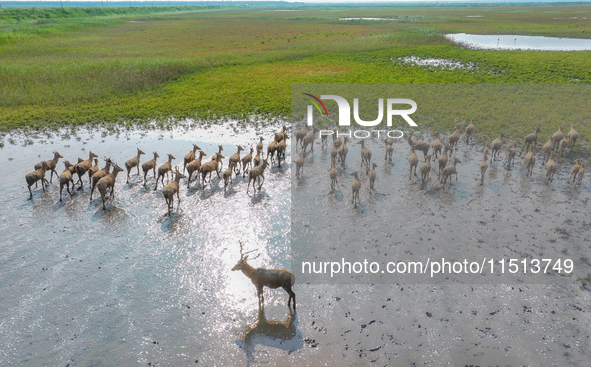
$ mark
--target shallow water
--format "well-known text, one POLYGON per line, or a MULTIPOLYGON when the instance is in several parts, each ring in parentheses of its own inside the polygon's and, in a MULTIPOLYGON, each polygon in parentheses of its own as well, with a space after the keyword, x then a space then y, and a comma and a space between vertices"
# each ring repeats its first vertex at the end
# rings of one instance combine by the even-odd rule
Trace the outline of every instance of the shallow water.
POLYGON ((445 37, 456 43, 464 45, 471 48, 493 50, 497 49, 502 50, 528 50, 551 51, 576 51, 591 50, 591 39, 579 39, 565 38, 534 36, 508 35, 479 35, 460 33, 458 34, 447 34, 445 37))
MULTIPOLYGON (((221 143, 227 156, 235 152, 237 144, 253 144, 260 133, 269 141, 279 125, 257 130, 227 125, 205 129, 109 133, 98 130, 7 137, 15 139, 0 149, 0 159, 6 169, 1 181, 0 229, 4 236, 0 248, 0 313, 0 365, 97 366, 189 366, 242 366, 262 363, 279 366, 358 365, 405 365, 490 364, 491 360, 504 365, 588 365, 589 355, 591 296, 572 282, 560 286, 530 285, 310 285, 296 280, 297 316, 291 317, 286 305, 287 295, 283 290, 265 290, 265 314, 258 314, 255 288, 244 275, 230 270, 239 258, 238 240, 244 240, 248 249, 259 249, 260 257, 250 262, 254 266, 290 268, 290 204, 291 150, 286 164, 268 170, 261 192, 246 194, 246 181, 238 178, 227 193, 216 177, 211 188, 194 183, 188 190, 181 179, 181 203, 169 219, 160 190, 154 192, 151 175, 146 189, 134 173, 128 186, 123 173, 118 176, 114 201, 108 201, 106 211, 101 210, 100 197, 90 202, 86 176, 84 189, 60 203, 55 178, 45 194, 40 187, 29 197, 24 178, 38 160, 50 158, 53 149, 71 161, 87 156, 89 150, 122 164, 140 148, 146 152, 173 153, 177 165, 195 142, 210 156, 221 143)), ((532 183, 527 183, 514 168, 509 178, 500 166, 491 176, 483 199, 496 194, 506 180, 524 183, 515 187, 551 204, 556 194, 542 194, 548 190, 575 198, 561 180, 546 190, 540 180, 539 165, 532 183)), ((390 173, 379 171, 377 186, 385 185, 387 176, 415 198, 424 194, 417 182, 407 185, 402 142, 390 173)), ((473 190, 475 182, 463 175, 461 166, 460 176, 463 186, 453 186, 449 195, 440 195, 435 209, 444 211, 463 197, 452 193, 473 190)), ((306 159, 307 168, 324 166, 327 152, 317 145, 314 154, 306 159)), ((329 206, 340 207, 347 217, 357 218, 365 212, 350 209, 344 189, 342 204, 332 200, 329 206)), ((569 241, 588 253, 588 232, 582 232, 569 241)), ((322 178, 317 183, 307 171, 297 185, 316 185, 328 191, 322 178)), ((366 191, 360 196, 366 212, 388 201, 371 203, 366 191)), ((544 217, 567 219, 562 209, 557 208, 544 217)), ((360 151, 354 149, 349 152, 353 169, 360 151)), ((59 160, 57 172, 63 171, 63 159, 59 160)), ((589 195, 587 186, 578 195, 589 195)))

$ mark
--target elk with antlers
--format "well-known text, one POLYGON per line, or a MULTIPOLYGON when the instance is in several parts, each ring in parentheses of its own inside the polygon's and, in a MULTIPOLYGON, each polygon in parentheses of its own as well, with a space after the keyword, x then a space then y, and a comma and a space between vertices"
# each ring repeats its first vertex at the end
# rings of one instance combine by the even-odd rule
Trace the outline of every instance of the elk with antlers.
MULTIPOLYGON (((290 307, 291 300, 293 299, 293 310, 296 311, 296 296, 291 287, 295 284, 295 277, 293 273, 284 269, 274 269, 254 268, 247 263, 248 253, 255 251, 257 249, 243 252, 243 244, 240 240, 240 253, 241 257, 237 264, 232 269, 232 271, 240 270, 250 279, 257 289, 259 308, 262 308, 264 304, 263 288, 266 287, 274 289, 281 287, 287 292, 289 296, 287 305, 290 307)), ((252 259, 256 259, 259 255, 258 255, 252 259)))

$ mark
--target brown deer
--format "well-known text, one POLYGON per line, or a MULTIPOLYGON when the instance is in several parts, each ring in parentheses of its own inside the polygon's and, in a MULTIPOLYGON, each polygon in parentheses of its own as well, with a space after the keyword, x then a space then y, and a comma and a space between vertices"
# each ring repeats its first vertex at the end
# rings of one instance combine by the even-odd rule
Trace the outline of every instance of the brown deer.
POLYGON ((274 141, 277 143, 280 143, 284 138, 286 130, 286 126, 283 126, 281 132, 275 133, 274 141))
POLYGON ((406 140, 410 146, 415 148, 415 150, 418 150, 423 152, 424 157, 426 157, 431 146, 427 143, 422 141, 413 141, 412 139, 412 135, 409 135, 406 140))
POLYGON ((233 170, 237 164, 235 161, 231 161, 227 169, 223 172, 224 188, 224 190, 225 192, 228 185, 228 183, 232 184, 232 174, 233 170))
POLYGON ((193 144, 193 150, 185 155, 184 159, 183 174, 185 173, 186 166, 191 162, 196 159, 196 152, 197 150, 201 150, 202 149, 195 144, 193 144))
POLYGON ((337 179, 338 175, 338 171, 336 168, 336 162, 333 158, 331 165, 331 168, 329 172, 329 175, 331 179, 331 190, 334 191, 335 187, 335 185, 338 185, 337 179))
POLYGON ((92 201, 92 196, 97 183, 101 179, 110 173, 110 168, 112 163, 113 163, 110 158, 106 158, 105 161, 106 162, 105 167, 94 174, 91 179, 91 188, 90 201, 92 201))
POLYGON ((385 160, 389 162, 392 162, 392 157, 394 149, 393 148, 392 144, 390 144, 390 140, 392 139, 386 139, 384 140, 385 146, 385 152, 386 150, 385 156, 385 160))
POLYGON ((472 136, 474 132, 475 127, 474 126, 474 119, 472 119, 470 124, 466 127, 465 131, 466 135, 466 144, 469 144, 469 141, 472 136))
POLYGON ((579 135, 574 129, 574 125, 571 125, 571 129, 567 135, 567 138, 569 142, 570 147, 571 151, 573 149, 577 139, 578 139, 579 135))
POLYGON ((344 168, 345 164, 346 157, 348 153, 348 149, 347 144, 348 140, 346 136, 342 144, 337 150, 338 155, 340 159, 341 163, 344 168))
POLYGON ((453 133, 449 135, 448 139, 450 148, 452 148, 449 150, 453 150, 456 146, 458 142, 460 139, 460 134, 459 130, 460 124, 456 124, 456 127, 453 133))
POLYGON ((303 126, 305 127, 301 129, 296 131, 295 135, 296 143, 296 147, 298 146, 302 146, 303 142, 303 138, 307 135, 308 131, 306 126, 303 126))
POLYGON ((205 179, 208 174, 209 174, 209 182, 211 182, 211 175, 214 170, 219 178, 220 163, 223 158, 226 158, 220 153, 216 153, 215 156, 216 160, 208 162, 202 165, 200 171, 201 171, 202 179, 202 186, 204 190, 205 188, 205 179))
POLYGON ((488 168, 487 159, 487 155, 484 155, 483 157, 483 161, 481 162, 479 166, 481 175, 481 179, 480 186, 482 186, 484 180, 485 174, 488 168))
POLYGON ((439 133, 437 132, 435 132, 431 135, 435 138, 435 141, 432 143, 433 153, 432 155, 434 160, 435 159, 441 154, 441 152, 443 148, 443 144, 439 138, 439 133))
POLYGON ((281 165, 281 159, 283 159, 285 163, 285 156, 287 148, 287 139, 289 139, 289 135, 285 134, 284 133, 283 140, 277 144, 277 148, 276 149, 277 153, 277 157, 279 168, 281 165))
POLYGON ((366 167, 366 170, 369 171, 371 163, 371 159, 372 153, 370 150, 365 147, 365 139, 361 139, 359 143, 357 144, 360 144, 362 149, 361 148, 362 167, 365 163, 366 167))
POLYGON ((524 150, 528 150, 531 145, 537 145, 537 135, 540 131, 540 127, 538 126, 539 127, 535 127, 533 133, 530 134, 525 137, 524 145, 523 145, 519 155, 520 155, 520 157, 524 150))
POLYGON ((187 171, 188 175, 189 174, 187 183, 187 187, 190 187, 191 177, 194 172, 198 172, 197 177, 198 177, 202 164, 202 160, 205 155, 206 157, 206 153, 202 151, 199 152, 199 157, 188 163, 186 167, 187 171))
POLYGON ((306 156, 305 152, 302 152, 302 157, 295 161, 296 167, 296 178, 301 177, 302 172, 303 174, 303 169, 305 162, 305 156, 306 156))
POLYGON ((544 157, 542 164, 545 164, 550 157, 550 156, 554 149, 554 144, 552 136, 549 136, 549 140, 544 144, 542 148, 542 152, 544 157))
POLYGON ((304 137, 303 142, 303 151, 306 151, 307 146, 309 145, 311 146, 311 150, 313 153, 314 142, 316 134, 317 133, 320 131, 315 127, 313 127, 313 129, 312 133, 309 134, 304 137))
POLYGON ((559 165, 555 162, 556 154, 555 152, 551 152, 550 157, 546 163, 545 166, 547 173, 546 175, 547 179, 546 184, 553 181, 554 174, 556 173, 558 166, 559 165))
POLYGON ((514 144, 512 148, 508 150, 507 157, 507 168, 509 169, 514 163, 515 155, 516 157, 517 144, 514 144))
POLYGON ((142 169, 144 173, 144 186, 147 180, 147 174, 149 170, 153 170, 154 179, 156 176, 156 170, 157 158, 159 158, 159 156, 157 152, 153 152, 153 159, 147 161, 142 164, 142 169))
POLYGON ((219 172, 223 167, 223 161, 220 159, 218 159, 218 155, 221 155, 221 153, 223 149, 222 145, 218 145, 218 152, 216 153, 212 156, 211 161, 217 161, 219 165, 220 163, 222 167, 218 167, 220 168, 215 170, 219 172))
POLYGON ((491 162, 496 160, 498 153, 499 153, 503 143, 502 138, 504 138, 505 137, 503 133, 501 132, 498 138, 494 139, 490 147, 492 151, 492 153, 491 162))
POLYGON ((372 164, 372 168, 369 172, 368 175, 370 187, 370 191, 373 191, 374 189, 374 185, 376 177, 376 173, 375 169, 377 166, 377 164, 373 163, 372 164))
POLYGON ((559 126, 559 128, 552 136, 553 144, 553 148, 554 150, 554 145, 558 146, 558 145, 563 138, 562 126, 559 126))
POLYGON ((42 184, 42 188, 44 192, 47 180, 45 178, 45 174, 48 169, 47 163, 45 161, 41 161, 43 162, 40 162, 41 168, 29 173, 25 176, 26 181, 28 185, 28 188, 30 192, 30 199, 32 199, 32 194, 31 187, 33 183, 37 184, 37 181, 41 180, 42 184))
MULTIPOLYGON (((90 151, 88 160, 83 160, 85 161, 80 162, 76 165, 77 175, 78 173, 80 187, 83 187, 83 181, 82 183, 81 177, 88 171, 89 171, 92 165, 93 158, 95 158, 99 156, 90 151)), ((89 183, 91 183, 91 180, 89 175, 89 183)))
POLYGON ((263 137, 259 137, 260 139, 259 143, 257 143, 256 148, 257 151, 261 151, 262 153, 263 149, 263 142, 264 138, 263 137))
POLYGON ((575 165, 572 167, 571 174, 567 182, 570 183, 572 179, 573 183, 576 181, 577 175, 579 171, 581 168, 581 159, 579 158, 578 157, 575 161, 575 165))
POLYGON ((240 163, 240 152, 245 149, 242 146, 238 145, 237 148, 237 152, 230 156, 229 159, 228 163, 231 164, 229 163, 235 162, 234 166, 233 166, 235 169, 236 165, 239 165, 240 163))
POLYGON ((262 148, 260 151, 257 147, 257 153, 255 157, 253 159, 253 166, 256 167, 260 165, 261 164, 261 160, 262 148))
POLYGON ((114 196, 114 187, 116 180, 117 174, 124 170, 116 164, 113 169, 113 172, 99 180, 96 186, 99 191, 101 195, 103 206, 103 210, 106 210, 105 201, 106 194, 108 189, 111 189, 110 196, 112 199, 114 196))
POLYGON ((526 155, 524 161, 525 159, 526 168, 527 172, 526 176, 530 176, 533 172, 533 168, 535 164, 535 152, 536 148, 535 145, 531 145, 529 151, 526 155))
POLYGON ((431 155, 428 155, 427 158, 426 162, 421 165, 420 169, 422 184, 424 184, 429 178, 430 173, 431 169, 431 162, 430 164, 431 159, 431 155))
POLYGON ((179 191, 180 187, 179 185, 180 179, 187 177, 182 174, 176 169, 174 173, 175 177, 173 181, 169 183, 163 188, 162 192, 168 207, 168 212, 170 216, 173 209, 174 197, 176 193, 178 201, 177 210, 180 205, 180 200, 179 191))
POLYGON ((158 169, 158 175, 156 179, 156 183, 154 191, 155 190, 157 190, 158 182, 159 178, 160 179, 163 186, 164 186, 163 180, 165 175, 166 177, 171 170, 172 168, 172 159, 176 159, 172 154, 168 154, 168 161, 162 164, 158 169))
POLYGON ((133 167, 137 167, 138 177, 140 174, 139 168, 140 160, 140 156, 145 153, 137 147, 137 156, 128 160, 125 162, 125 166, 127 171, 127 183, 129 183, 130 173, 130 172, 133 167))
POLYGON ((456 182, 458 179, 458 174, 456 169, 456 165, 457 163, 461 163, 461 161, 456 157, 451 165, 448 166, 443 169, 442 174, 442 179, 441 181, 443 185, 443 188, 445 188, 445 184, 447 180, 448 176, 449 177, 450 185, 451 185, 452 180, 451 176, 455 173, 456 177, 456 182))
POLYGON ((64 186, 68 187, 67 188, 67 192, 72 196, 73 195, 71 190, 70 189, 70 181, 72 184, 72 190, 74 187, 74 183, 72 175, 72 171, 70 170, 73 165, 68 161, 67 160, 64 162, 65 166, 65 171, 59 176, 60 192, 60 201, 62 201, 62 191, 64 186))
POLYGON ((419 162, 419 160, 415 152, 415 147, 411 145, 411 154, 408 159, 410 166, 409 176, 409 180, 412 179, 413 167, 414 169, 414 175, 417 176, 416 170, 419 162))
POLYGON ((352 173, 350 175, 351 177, 352 175, 355 179, 353 183, 352 184, 352 204, 353 202, 355 209, 357 206, 358 201, 359 203, 359 193, 361 186, 361 182, 359 179, 358 175, 358 171, 356 171, 352 173))
POLYGON ((253 151, 254 151, 251 145, 250 152, 241 158, 242 167, 243 171, 243 176, 244 178, 248 165, 252 170, 253 151))
MULTIPOLYGON (((247 263, 248 254, 256 250, 252 250, 243 253, 243 244, 240 240, 240 253, 241 257, 237 264, 232 269, 232 271, 240 270, 249 278, 256 287, 259 304, 259 308, 263 308, 264 300, 263 288, 266 287, 274 289, 281 287, 287 292, 289 296, 287 304, 289 308, 293 298, 293 310, 296 311, 296 296, 291 287, 295 284, 295 277, 293 273, 284 269, 272 269, 254 268, 247 263)), ((259 255, 258 255, 252 259, 256 259, 259 255)))
MULTIPOLYGON (((53 151, 54 156, 53 159, 45 161, 46 164, 48 168, 47 169, 51 171, 50 180, 49 182, 51 183, 53 174, 55 173, 56 177, 59 177, 58 173, 55 171, 59 158, 63 158, 63 156, 59 153, 57 151, 53 151)), ((41 163, 37 163, 34 167, 35 170, 39 170, 41 167, 41 163)))
POLYGON ((259 186, 259 190, 260 190, 265 180, 264 173, 264 171, 268 165, 268 163, 267 159, 263 159, 263 164, 252 169, 249 173, 249 179, 247 189, 247 193, 249 189, 251 181, 253 182, 253 188, 256 192, 255 185, 257 180, 260 176, 263 179, 259 186))

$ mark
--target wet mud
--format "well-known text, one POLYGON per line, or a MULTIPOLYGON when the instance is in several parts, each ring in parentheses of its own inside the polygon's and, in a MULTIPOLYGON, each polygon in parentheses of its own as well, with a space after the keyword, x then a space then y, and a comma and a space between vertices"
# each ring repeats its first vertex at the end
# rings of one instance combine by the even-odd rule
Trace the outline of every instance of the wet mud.
MULTIPOLYGON (((122 172, 117 179, 114 198, 103 211, 99 195, 90 200, 87 176, 83 189, 59 203, 59 187, 55 178, 44 194, 39 185, 30 201, 24 177, 38 161, 50 158, 53 149, 72 162, 92 151, 121 165, 136 154, 137 146, 147 153, 142 162, 154 151, 160 152, 159 166, 168 152, 176 157, 172 165, 177 167, 195 142, 211 157, 221 143, 226 157, 236 152, 236 144, 255 145, 261 133, 269 144, 278 125, 256 130, 224 125, 216 128, 110 134, 97 130, 9 137, 0 153, 2 165, 0 224, 3 239, 0 248, 0 338, 0 365, 103 366, 189 366, 252 366, 260 364, 282 366, 448 365, 450 360, 459 365, 587 365, 589 358, 590 293, 582 290, 574 278, 557 285, 426 285, 386 284, 314 285, 296 278, 297 314, 291 314, 286 305, 288 295, 281 289, 265 290, 265 311, 258 310, 255 286, 242 273, 230 271, 240 257, 238 239, 261 255, 250 262, 254 267, 291 268, 291 193, 306 187, 315 188, 322 194, 310 202, 319 213, 338 213, 353 225, 391 208, 414 208, 411 200, 421 200, 435 215, 426 216, 431 221, 450 208, 491 202, 511 181, 510 198, 525 194, 551 213, 535 213, 569 233, 548 230, 535 236, 557 240, 551 246, 524 240, 522 253, 566 251, 580 269, 589 251, 585 224, 587 207, 576 203, 588 198, 589 188, 571 189, 560 179, 544 187, 538 164, 533 180, 525 179, 516 167, 508 173, 501 167, 491 167, 483 188, 459 166, 459 183, 443 191, 431 183, 424 189, 414 180, 408 181, 404 142, 397 144, 393 166, 379 166, 375 195, 367 193, 366 174, 362 172, 361 204, 355 210, 350 203, 350 177, 339 176, 341 188, 331 195, 325 177, 314 178, 315 168, 327 175, 330 166, 318 144, 307 159, 303 177, 291 183, 293 160, 300 157, 288 147, 287 162, 279 169, 275 163, 266 173, 261 191, 246 193, 246 178, 237 178, 227 192, 217 177, 204 189, 195 182, 187 190, 185 178, 181 180, 181 205, 169 217, 161 190, 153 191, 154 181, 150 174, 146 188, 134 172, 128 185, 122 172), (401 187, 405 195, 389 196, 384 194, 390 181, 401 187)), ((514 212, 493 215, 502 205, 494 204, 486 221, 515 221, 514 212)), ((449 239, 438 232, 413 237, 415 251, 427 237, 449 239)), ((415 208, 407 217, 416 219, 415 231, 422 231, 423 213, 415 208)), ((494 243, 485 228, 468 236, 494 243)), ((350 150, 351 166, 345 170, 358 169, 359 151, 350 150)), ((479 155, 464 148, 464 159, 477 165, 479 155)), ((457 220, 450 215, 436 220, 457 220)), ((62 158, 56 171, 64 171, 62 158)), ((377 143, 367 143, 377 153, 377 143)))

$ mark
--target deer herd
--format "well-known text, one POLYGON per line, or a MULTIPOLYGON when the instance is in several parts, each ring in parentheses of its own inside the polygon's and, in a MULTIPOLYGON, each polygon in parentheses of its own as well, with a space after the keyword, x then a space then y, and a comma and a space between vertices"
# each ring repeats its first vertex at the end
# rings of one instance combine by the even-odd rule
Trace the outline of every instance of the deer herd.
MULTIPOLYGON (((189 189, 194 172, 204 189, 211 182, 213 171, 223 182, 225 191, 235 177, 248 175, 247 194, 252 183, 254 191, 258 182, 260 191, 265 179, 264 173, 269 164, 285 162, 288 136, 285 125, 280 132, 275 133, 273 140, 267 147, 267 157, 263 159, 263 136, 256 146, 256 156, 252 157, 255 149, 250 146, 248 155, 240 155, 246 149, 238 144, 236 152, 229 157, 227 167, 223 172, 223 146, 218 146, 218 150, 208 161, 200 147, 194 144, 191 151, 184 156, 182 174, 177 167, 173 171, 173 162, 176 158, 171 154, 167 154, 167 161, 157 167, 158 152, 153 152, 153 159, 141 163, 141 156, 147 154, 137 147, 137 155, 125 162, 128 184, 134 168, 140 178, 140 165, 143 172, 143 183, 147 186, 148 174, 152 173, 155 180, 154 190, 158 190, 158 180, 163 186, 162 192, 170 215, 174 206, 174 196, 177 195, 177 209, 180 202, 180 180, 185 178, 189 189), (164 177, 170 181, 164 186, 164 177)), ((105 166, 100 170, 97 154, 90 152, 86 160, 79 158, 76 165, 64 160, 65 170, 59 176, 56 170, 59 159, 64 157, 57 152, 53 152, 53 158, 35 165, 35 170, 25 176, 31 200, 33 196, 31 186, 41 180, 43 192, 52 181, 54 173, 59 180, 61 202, 63 187, 72 196, 75 185, 74 175, 78 176, 77 183, 83 188, 83 176, 88 172, 91 202, 95 187, 100 192, 104 210, 107 196, 113 197, 117 175, 124 170, 109 158, 105 158, 105 166), (50 170, 50 181, 46 181, 45 174, 50 170)), ((418 167, 423 185, 430 180, 431 171, 435 170, 441 185, 444 189, 447 182, 451 185, 453 175, 458 180, 457 165, 463 163, 456 157, 452 157, 461 138, 460 128, 462 124, 457 123, 446 144, 441 141, 438 132, 432 133, 433 143, 414 140, 411 134, 406 139, 410 149, 409 162, 409 180, 416 176, 418 167), (416 151, 422 152, 423 163, 419 166, 420 161, 416 151)), ((288 307, 296 308, 296 298, 292 288, 295 282, 295 275, 284 269, 255 269, 247 263, 249 251, 243 252, 244 243, 240 242, 240 259, 232 270, 239 270, 250 279, 257 289, 260 309, 264 304, 263 288, 282 288, 289 294, 288 307)), ((571 152, 579 136, 572 125, 568 134, 563 134, 562 127, 548 138, 548 142, 543 146, 541 162, 546 171, 546 183, 552 182, 558 168, 557 157, 571 152)), ((331 166, 329 173, 332 192, 338 184, 339 173, 337 166, 345 167, 348 150, 346 136, 343 140, 337 136, 335 127, 332 135, 331 166)), ((319 130, 314 127, 310 133, 306 127, 295 132, 296 150, 301 149, 301 158, 294 160, 296 168, 295 177, 299 180, 303 175, 307 151, 313 153, 314 143, 319 130)), ((499 159, 503 147, 505 135, 501 132, 497 138, 485 146, 479 166, 480 185, 484 185, 485 174, 490 164, 499 159)), ((531 176, 536 162, 537 136, 541 127, 535 127, 533 132, 525 137, 519 156, 525 151, 524 165, 527 176, 531 176)), ((377 163, 372 162, 372 152, 365 145, 365 141, 360 139, 361 151, 361 167, 365 166, 371 193, 375 188, 377 163)), ((577 157, 567 182, 581 186, 586 165, 577 157)), ((358 170, 349 174, 354 178, 352 185, 352 203, 357 206, 361 184, 358 170)), ((513 166, 518 150, 517 144, 513 144, 507 151, 506 165, 508 169, 513 166)), ((384 139, 385 149, 384 160, 392 163, 394 139, 384 139)), ((466 145, 474 135, 475 128, 473 119, 465 129, 466 145)), ((324 147, 329 139, 323 134, 320 144, 324 147)))
MULTIPOLYGON (((263 137, 259 137, 254 157, 254 147, 249 147, 249 154, 240 156, 245 147, 238 145, 236 152, 229 157, 227 168, 223 170, 223 146, 219 144, 218 149, 208 162, 206 155, 196 143, 184 157, 182 174, 177 167, 173 171, 173 161, 177 158, 167 153, 167 161, 157 167, 158 152, 153 152, 153 158, 141 163, 141 156, 147 154, 137 147, 137 155, 125 162, 128 183, 134 170, 140 177, 140 165, 143 172, 143 183, 147 185, 149 172, 155 180, 154 190, 158 190, 158 181, 163 185, 162 192, 170 214, 174 206, 174 195, 180 203, 180 180, 185 178, 189 189, 195 173, 203 188, 210 183, 214 172, 224 182, 224 191, 233 184, 233 179, 241 174, 248 177, 247 194, 251 187, 256 191, 257 182, 259 191, 265 180, 265 169, 275 162, 280 167, 286 160, 287 141, 288 137, 285 125, 281 130, 275 134, 272 142, 267 145, 267 156, 263 159, 263 137), (165 186, 164 178, 170 180, 165 186)), ((91 201, 95 188, 100 192, 104 210, 107 196, 113 197, 117 174, 124 170, 109 158, 105 158, 105 166, 99 170, 98 155, 90 152, 87 160, 79 158, 76 164, 64 161, 65 170, 59 176, 56 170, 59 159, 64 157, 59 153, 53 151, 53 158, 36 164, 33 171, 25 176, 31 198, 33 197, 31 186, 41 181, 43 192, 55 175, 59 178, 61 202, 64 185, 69 194, 73 195, 75 174, 78 178, 77 183, 83 188, 83 176, 88 173, 91 201), (50 182, 45 179, 46 171, 50 171, 50 182)), ((457 165, 463 163, 456 157, 452 157, 461 137, 461 123, 456 123, 454 130, 449 136, 447 145, 441 141, 439 132, 432 133, 433 143, 415 140, 411 134, 405 137, 410 149, 409 162, 409 180, 419 171, 422 185, 429 181, 432 170, 436 171, 442 188, 452 183, 453 175, 458 180, 457 165), (418 151, 422 152, 423 163, 419 165, 418 151)), ((542 156, 540 160, 546 171, 546 183, 552 182, 558 169, 557 157, 571 153, 579 136, 572 124, 570 131, 564 135, 561 126, 541 148, 542 156)), ((541 130, 538 125, 525 139, 517 155, 518 145, 514 144, 507 150, 506 168, 510 168, 514 165, 516 157, 527 151, 524 161, 527 176, 531 176, 536 162, 537 138, 541 130)), ((345 167, 348 151, 348 137, 340 138, 335 127, 332 135, 331 166, 329 173, 332 192, 338 185, 339 172, 337 166, 345 167)), ((301 157, 295 160, 295 178, 302 178, 307 155, 313 153, 315 140, 319 131, 315 126, 310 133, 306 127, 295 132, 296 150, 301 149, 301 157)), ((505 137, 502 131, 497 138, 485 146, 478 169, 480 174, 480 185, 484 185, 485 174, 490 164, 499 160, 505 137)), ((375 189, 377 163, 372 162, 372 151, 365 146, 365 140, 361 139, 357 144, 361 145, 361 166, 365 168, 369 180, 370 192, 375 189)), ((586 166, 579 157, 572 168, 568 183, 581 186, 586 166)), ((356 206, 359 201, 359 193, 361 186, 358 170, 350 174, 354 179, 352 186, 352 203, 356 206)), ((392 162, 394 138, 384 139, 385 148, 384 157, 386 162, 392 162)), ((474 136, 475 128, 473 119, 465 129, 465 138, 467 145, 474 136)), ((324 147, 329 141, 323 134, 320 144, 324 147)))
MULTIPOLYGON (((288 136, 284 125, 283 130, 275 134, 272 144, 268 145, 266 158, 262 158, 264 137, 260 137, 259 142, 256 146, 257 154, 253 156, 254 150, 251 146, 249 153, 241 156, 241 151, 246 149, 238 144, 236 152, 229 157, 227 169, 223 170, 224 163, 223 146, 219 145, 218 150, 209 161, 204 157, 208 155, 199 146, 194 143, 191 151, 184 156, 182 174, 178 168, 173 168, 173 162, 177 158, 171 154, 167 154, 167 161, 158 166, 157 161, 160 156, 157 152, 153 152, 153 158, 142 163, 141 159, 145 152, 138 148, 136 156, 126 161, 124 165, 127 172, 126 182, 129 184, 132 174, 137 170, 137 176, 141 178, 140 165, 143 172, 143 184, 147 187, 150 173, 155 180, 153 191, 158 190, 159 181, 162 185, 162 193, 168 208, 169 216, 174 208, 174 195, 180 204, 180 180, 186 178, 187 188, 191 188, 192 177, 195 173, 203 189, 210 184, 214 173, 223 181, 225 192, 237 176, 248 177, 247 194, 250 190, 251 183, 254 191, 260 190, 265 180, 265 171, 271 164, 276 163, 281 167, 281 161, 285 162, 288 136), (170 181, 165 184, 165 178, 170 181)), ((105 158, 105 166, 100 170, 97 154, 90 152, 87 160, 79 158, 76 165, 64 160, 65 171, 59 176, 56 170, 59 159, 64 157, 59 153, 54 151, 53 159, 37 163, 33 171, 25 176, 31 199, 33 198, 32 185, 38 186, 40 180, 43 191, 52 181, 54 173, 59 178, 60 188, 60 201, 64 200, 62 196, 64 185, 69 194, 73 197, 75 185, 74 175, 77 175, 77 183, 81 191, 84 184, 82 178, 87 174, 90 187, 90 198, 91 202, 96 187, 101 195, 103 207, 106 211, 106 198, 114 198, 115 185, 118 173, 124 170, 109 158, 105 158), (45 173, 51 171, 49 183, 46 179, 45 173)))
MULTIPOLYGON (((431 134, 434 139, 432 143, 414 140, 412 134, 405 137, 411 153, 408 158, 409 166, 409 181, 420 171, 421 184, 425 185, 430 179, 431 170, 435 170, 441 187, 445 188, 447 182, 451 186, 453 175, 458 182, 458 172, 457 165, 462 163, 458 157, 453 156, 456 151, 462 135, 460 129, 463 123, 457 123, 449 137, 447 145, 442 141, 438 131, 431 134), (423 164, 420 160, 416 152, 422 152, 423 164), (432 167, 431 163, 432 159, 435 163, 432 167)), ((557 157, 571 153, 579 136, 571 124, 571 130, 565 136, 562 132, 562 127, 555 133, 549 136, 549 140, 542 148, 543 156, 541 160, 546 172, 546 183, 552 182, 558 168, 557 157)), ((347 145, 348 137, 341 139, 338 135, 338 126, 332 129, 332 134, 322 135, 322 146, 328 145, 327 135, 332 135, 331 166, 329 173, 332 192, 338 185, 339 172, 336 165, 345 167, 348 150, 347 145)), ((522 155, 523 151, 527 150, 524 161, 527 176, 531 176, 536 161, 537 135, 541 130, 539 126, 534 128, 533 132, 525 137, 523 145, 518 155, 518 145, 514 144, 507 150, 506 159, 506 166, 509 170, 515 163, 516 157, 522 155)), ((489 166, 489 156, 491 164, 500 159, 505 136, 501 131, 497 138, 485 146, 479 167, 480 179, 480 185, 484 185, 485 174, 489 166)), ((300 172, 303 168, 307 145, 306 140, 312 143, 318 131, 315 127, 310 134, 306 126, 296 132, 296 148, 301 150, 302 158, 296 160, 297 168, 296 178, 301 177, 300 172)), ((365 145, 363 138, 359 143, 361 147, 361 168, 365 167, 369 183, 370 193, 374 190, 377 163, 372 163, 372 153, 365 145)), ((571 174, 567 182, 576 186, 582 184, 585 166, 579 157, 572 168, 571 174)), ((351 185, 352 195, 351 203, 356 207, 359 200, 359 192, 361 188, 361 183, 358 170, 349 174, 355 179, 351 185)), ((392 163, 394 138, 384 139, 385 149, 384 156, 385 162, 392 163)), ((465 128, 465 140, 468 145, 473 138, 475 130, 474 120, 465 128)))

